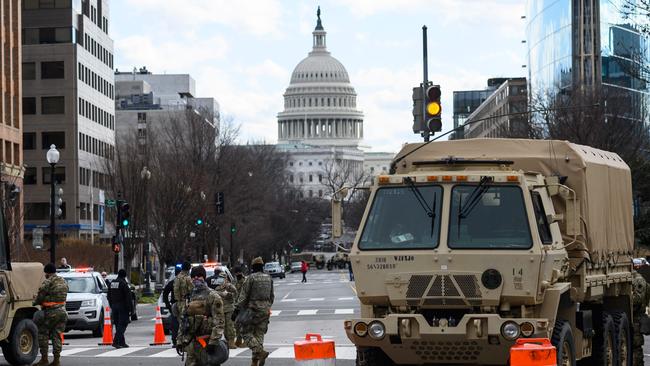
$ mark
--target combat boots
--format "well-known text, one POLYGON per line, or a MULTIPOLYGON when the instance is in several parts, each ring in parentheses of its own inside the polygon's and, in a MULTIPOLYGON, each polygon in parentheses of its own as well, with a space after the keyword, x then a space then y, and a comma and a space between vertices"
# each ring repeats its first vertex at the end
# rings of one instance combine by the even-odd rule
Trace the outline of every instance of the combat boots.
POLYGON ((43 354, 42 354, 41 358, 38 363, 36 363, 32 366, 47 366, 49 365, 49 361, 48 358, 47 353, 43 354))
POLYGON ((235 343, 236 347, 241 348, 244 344, 243 339, 241 337, 237 337, 235 341, 235 343))
POLYGON ((231 349, 235 349, 239 347, 236 344, 235 340, 228 340, 228 348, 231 349))
POLYGON ((259 360, 258 361, 257 366, 263 366, 265 365, 265 361, 269 355, 269 352, 263 350, 263 351, 260 352, 258 356, 259 360))
POLYGON ((255 355, 253 355, 251 361, 251 366, 259 366, 259 360, 257 356, 255 355))
POLYGON ((48 365, 49 366, 60 366, 60 357, 59 355, 55 355, 53 359, 53 362, 48 365))

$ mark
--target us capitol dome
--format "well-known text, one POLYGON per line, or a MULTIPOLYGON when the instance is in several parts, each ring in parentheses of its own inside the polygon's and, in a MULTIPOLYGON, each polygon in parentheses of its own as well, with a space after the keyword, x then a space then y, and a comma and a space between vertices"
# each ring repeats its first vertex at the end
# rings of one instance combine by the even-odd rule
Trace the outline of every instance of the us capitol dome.
POLYGON ((356 93, 350 82, 348 73, 342 63, 330 55, 326 46, 326 32, 322 25, 319 7, 317 24, 313 34, 313 49, 293 70, 289 86, 284 94, 284 110, 278 114, 278 144, 289 144, 300 143, 321 146, 340 146, 357 147, 363 137, 363 113, 356 108, 356 93))

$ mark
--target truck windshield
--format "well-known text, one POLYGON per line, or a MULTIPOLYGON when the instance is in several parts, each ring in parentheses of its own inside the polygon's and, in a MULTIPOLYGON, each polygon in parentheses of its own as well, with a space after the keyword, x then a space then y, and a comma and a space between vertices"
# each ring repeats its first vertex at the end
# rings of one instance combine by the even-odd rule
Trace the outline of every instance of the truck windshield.
POLYGON ((532 241, 521 188, 515 186, 499 186, 491 185, 486 188, 471 210, 462 211, 463 206, 475 189, 476 185, 459 185, 453 187, 450 212, 450 222, 448 242, 449 248, 460 249, 526 249, 532 247, 532 241))
POLYGON ((358 247, 363 250, 410 249, 423 249, 436 248, 438 245, 440 229, 440 212, 442 200, 442 190, 440 186, 417 186, 420 195, 414 193, 411 187, 389 187, 377 189, 358 247), (422 202, 418 201, 419 197, 425 201, 427 207, 432 208, 433 216, 429 213, 427 209, 423 209, 422 202))

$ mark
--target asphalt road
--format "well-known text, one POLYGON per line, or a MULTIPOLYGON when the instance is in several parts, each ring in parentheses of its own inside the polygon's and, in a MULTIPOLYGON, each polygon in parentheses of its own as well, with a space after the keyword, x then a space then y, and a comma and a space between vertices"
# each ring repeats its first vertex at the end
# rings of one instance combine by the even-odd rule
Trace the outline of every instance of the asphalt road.
MULTIPOLYGON (((274 279, 275 300, 268 332, 265 341, 265 347, 271 354, 266 364, 270 366, 293 365, 293 342, 304 338, 306 333, 320 333, 323 338, 335 340, 338 366, 354 365, 355 350, 345 335, 342 322, 347 318, 359 313, 359 306, 353 288, 353 283, 347 279, 347 271, 314 270, 308 273, 308 283, 301 283, 301 274, 287 274, 286 279, 274 279)), ((117 350, 109 346, 97 346, 101 339, 92 337, 91 332, 72 331, 65 334, 65 343, 62 354, 62 364, 69 366, 83 365, 104 366, 114 366, 117 362, 130 365, 141 365, 162 366, 182 364, 181 359, 170 346, 152 346, 155 315, 154 305, 138 305, 139 320, 131 323, 126 332, 126 341, 131 347, 117 350)), ((246 349, 231 350, 231 359, 224 365, 250 366, 250 350, 246 349)), ((4 359, 0 359, 3 365, 7 364, 4 359)))

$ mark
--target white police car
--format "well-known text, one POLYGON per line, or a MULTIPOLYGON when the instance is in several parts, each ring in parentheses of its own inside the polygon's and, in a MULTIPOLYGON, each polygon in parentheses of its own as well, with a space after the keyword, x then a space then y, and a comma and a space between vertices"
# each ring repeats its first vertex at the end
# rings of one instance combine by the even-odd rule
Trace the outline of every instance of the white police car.
POLYGON ((65 306, 68 317, 66 327, 66 331, 73 330, 81 330, 92 331, 94 337, 103 337, 104 309, 109 306, 107 296, 108 287, 99 273, 90 268, 78 268, 69 270, 57 270, 59 276, 65 279, 68 285, 68 292, 65 306))

